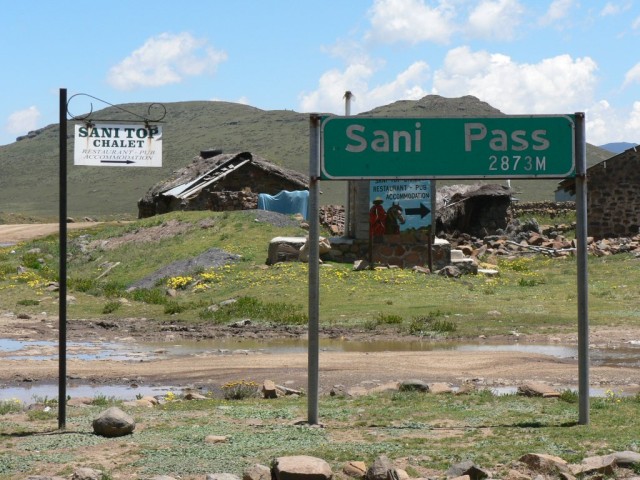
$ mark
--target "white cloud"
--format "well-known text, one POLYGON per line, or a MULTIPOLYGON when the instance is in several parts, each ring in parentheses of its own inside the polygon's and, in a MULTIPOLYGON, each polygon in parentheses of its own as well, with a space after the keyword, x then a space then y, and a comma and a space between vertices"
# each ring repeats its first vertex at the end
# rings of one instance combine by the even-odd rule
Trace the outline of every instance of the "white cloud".
POLYGON ((544 16, 540 20, 541 25, 546 25, 554 23, 567 17, 575 2, 574 0, 554 0, 550 5, 547 11, 544 16))
POLYGON ((631 8, 631 2, 608 2, 603 8, 600 13, 601 17, 602 16, 616 15, 631 8))
POLYGON ((216 50, 207 44, 206 40, 194 38, 190 33, 173 34, 163 33, 149 39, 139 48, 121 62, 110 69, 107 80, 113 87, 122 90, 128 90, 140 87, 154 87, 181 82, 187 76, 193 76, 200 75, 206 72, 214 72, 218 65, 228 58, 225 52, 216 50))
POLYGON ((320 77, 318 89, 313 92, 307 94, 303 94, 301 98, 300 107, 303 112, 327 112, 341 114, 344 112, 344 102, 343 97, 345 92, 349 90, 353 92, 358 100, 360 97, 360 93, 368 90, 367 82, 373 73, 373 69, 367 65, 363 63, 348 66, 344 71, 334 69, 326 72, 320 77))
POLYGON ((474 52, 464 46, 448 51, 443 68, 434 73, 434 91, 441 95, 456 97, 470 94, 477 97, 508 114, 536 114, 567 113, 584 110, 585 106, 592 104, 596 81, 595 72, 597 68, 596 63, 588 57, 573 60, 568 54, 545 59, 535 64, 520 64, 512 60, 509 56, 481 51, 474 52))
POLYGON ((40 112, 34 105, 26 109, 14 112, 9 116, 5 125, 5 130, 11 134, 16 135, 26 134, 28 132, 36 129, 41 116, 40 112))
POLYGON ((638 16, 632 23, 632 28, 635 30, 640 29, 640 16, 638 16))
POLYGON ((626 73, 625 78, 623 85, 625 87, 635 82, 640 83, 640 63, 638 63, 633 67, 626 73))
POLYGON ((601 16, 613 15, 617 13, 618 11, 618 7, 610 2, 608 2, 603 8, 600 13, 601 16))
POLYGON ((418 100, 428 93, 423 87, 424 83, 430 78, 429 66, 424 62, 420 61, 415 63, 399 74, 390 82, 370 88, 369 82, 375 72, 371 64, 362 63, 349 65, 343 72, 336 69, 326 72, 320 79, 318 89, 313 92, 302 95, 300 105, 301 111, 308 112, 326 112, 340 114, 344 114, 344 92, 351 91, 355 96, 351 111, 353 113, 364 111, 399 100, 418 100))
POLYGON ((630 140, 626 140, 631 142, 640 144, 640 100, 633 103, 632 110, 626 123, 625 129, 629 132, 628 137, 630 140))
POLYGON ((626 111, 613 108, 607 101, 603 100, 593 105, 585 111, 586 119, 586 139, 588 143, 595 145, 601 145, 606 143, 623 141, 627 142, 640 143, 640 102, 634 102, 632 107, 626 111))
POLYGON ((428 6, 424 0, 375 0, 373 5, 369 12, 372 29, 368 34, 368 38, 385 43, 406 42, 410 44, 415 44, 425 41, 429 41, 441 44, 447 44, 456 28, 452 22, 455 12, 450 2, 446 0, 440 0, 435 7, 428 6))
POLYGON ((468 21, 468 31, 474 36, 481 38, 504 40, 509 40, 515 37, 517 29, 521 22, 521 17, 524 12, 522 5, 516 0, 482 0, 473 10, 470 15, 468 21))
POLYGON ((412 64, 409 68, 402 72, 391 82, 376 87, 365 93, 364 106, 363 110, 368 110, 377 106, 388 104, 397 100, 417 100, 428 94, 422 87, 430 77, 430 70, 428 64, 422 61, 419 61, 412 64))

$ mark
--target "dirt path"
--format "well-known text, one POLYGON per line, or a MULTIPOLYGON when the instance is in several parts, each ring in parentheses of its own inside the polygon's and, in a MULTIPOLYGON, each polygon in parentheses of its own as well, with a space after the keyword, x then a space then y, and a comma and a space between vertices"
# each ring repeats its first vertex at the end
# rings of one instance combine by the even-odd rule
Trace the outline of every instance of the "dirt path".
MULTIPOLYGON (((7 243, 15 243, 59 233, 59 223, 48 223, 46 224, 10 224, 0 225, 0 244, 7 243)), ((67 223, 68 230, 87 228, 101 224, 98 222, 78 222, 76 223, 67 223)))

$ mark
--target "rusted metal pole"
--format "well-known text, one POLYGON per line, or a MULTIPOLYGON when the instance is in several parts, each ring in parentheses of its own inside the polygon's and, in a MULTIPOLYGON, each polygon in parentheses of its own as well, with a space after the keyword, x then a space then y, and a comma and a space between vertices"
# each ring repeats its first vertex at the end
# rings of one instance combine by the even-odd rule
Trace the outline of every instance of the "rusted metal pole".
POLYGON ((58 405, 58 426, 61 430, 66 428, 66 384, 67 370, 66 366, 67 336, 67 305, 66 301, 67 295, 67 180, 67 92, 66 88, 61 88, 59 102, 59 243, 60 247, 59 258, 59 366, 58 405))

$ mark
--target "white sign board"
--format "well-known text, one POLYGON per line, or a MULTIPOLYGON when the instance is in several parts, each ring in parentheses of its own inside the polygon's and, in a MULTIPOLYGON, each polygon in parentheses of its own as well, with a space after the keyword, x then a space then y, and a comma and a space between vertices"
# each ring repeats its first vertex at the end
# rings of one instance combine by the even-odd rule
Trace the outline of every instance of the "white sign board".
POLYGON ((124 124, 97 124, 87 125, 75 125, 74 165, 107 166, 158 167, 162 167, 162 126, 156 125, 151 126, 124 124))

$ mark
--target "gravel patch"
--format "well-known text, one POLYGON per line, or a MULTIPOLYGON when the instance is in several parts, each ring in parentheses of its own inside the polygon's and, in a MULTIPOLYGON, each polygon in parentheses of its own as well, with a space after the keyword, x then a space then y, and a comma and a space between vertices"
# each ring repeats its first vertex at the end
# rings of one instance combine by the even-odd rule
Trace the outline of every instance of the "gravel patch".
POLYGON ((261 222, 269 223, 277 227, 295 227, 300 226, 300 221, 289 215, 271 211, 254 209, 255 210, 245 210, 249 216, 250 215, 254 216, 256 221, 261 222))

